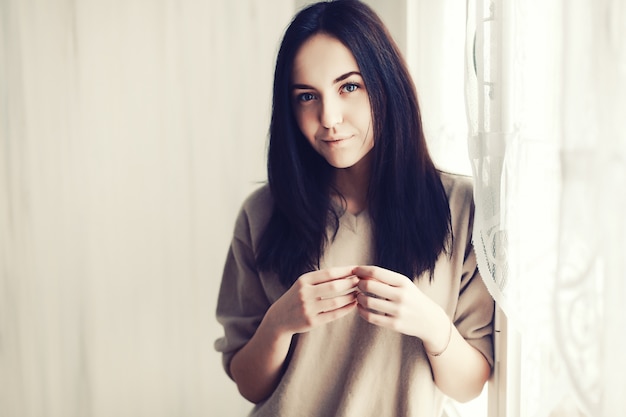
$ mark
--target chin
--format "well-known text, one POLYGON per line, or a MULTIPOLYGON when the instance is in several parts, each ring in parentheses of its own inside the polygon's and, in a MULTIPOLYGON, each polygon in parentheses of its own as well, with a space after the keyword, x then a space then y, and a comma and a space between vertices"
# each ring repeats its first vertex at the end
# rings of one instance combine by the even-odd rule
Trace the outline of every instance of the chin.
POLYGON ((350 168, 356 164, 356 162, 355 161, 351 161, 326 159, 327 163, 334 168, 339 169, 345 169, 350 168))
POLYGON ((350 157, 324 157, 328 164, 337 169, 347 169, 352 168, 358 165, 362 166, 369 163, 370 159, 367 154, 362 156, 360 155, 353 155, 350 157))

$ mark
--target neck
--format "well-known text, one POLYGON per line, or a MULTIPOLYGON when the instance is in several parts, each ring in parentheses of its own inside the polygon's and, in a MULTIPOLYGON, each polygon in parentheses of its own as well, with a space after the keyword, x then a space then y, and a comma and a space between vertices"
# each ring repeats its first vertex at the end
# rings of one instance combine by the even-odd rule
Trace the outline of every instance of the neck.
POLYGON ((334 185, 338 191, 344 198, 347 205, 346 210, 352 214, 357 214, 364 210, 367 206, 367 196, 369 184, 371 164, 371 152, 350 168, 337 169, 335 172, 334 185))

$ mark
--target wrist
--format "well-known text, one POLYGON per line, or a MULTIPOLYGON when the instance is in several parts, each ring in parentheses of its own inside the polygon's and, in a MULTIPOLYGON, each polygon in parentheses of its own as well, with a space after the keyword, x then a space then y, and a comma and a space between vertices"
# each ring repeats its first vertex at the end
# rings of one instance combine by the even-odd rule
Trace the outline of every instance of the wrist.
POLYGON ((258 331, 260 330, 273 340, 277 341, 288 339, 290 341, 294 333, 289 331, 284 324, 281 315, 276 312, 273 304, 268 310, 265 315, 257 330, 258 331))
POLYGON ((430 337, 423 340, 424 347, 429 356, 433 356, 436 357, 442 355, 447 349, 451 341, 454 325, 450 319, 443 310, 440 310, 441 314, 438 314, 436 319, 432 319, 433 329, 430 333, 430 337))

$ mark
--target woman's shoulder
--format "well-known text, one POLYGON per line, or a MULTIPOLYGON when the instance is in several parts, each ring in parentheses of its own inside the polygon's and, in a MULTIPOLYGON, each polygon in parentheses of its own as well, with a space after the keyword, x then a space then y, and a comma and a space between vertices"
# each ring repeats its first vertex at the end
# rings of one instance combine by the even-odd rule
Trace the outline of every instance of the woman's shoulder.
POLYGON ((473 208, 473 194, 474 182, 471 176, 455 173, 440 171, 440 177, 447 196, 448 198, 451 211, 456 211, 461 208, 473 208))
POLYGON ((261 185, 247 196, 242 205, 242 209, 247 212, 257 212, 260 210, 262 211, 267 208, 271 209, 273 206, 273 200, 270 188, 268 182, 261 185))
POLYGON ((236 230, 236 235, 250 235, 254 238, 260 235, 269 221, 274 207, 273 199, 269 185, 265 183, 250 193, 243 202, 237 221, 236 230))
POLYGON ((454 194, 473 195, 473 190, 474 182, 472 177, 468 175, 461 174, 443 171, 439 171, 441 181, 447 194, 449 198, 454 194))

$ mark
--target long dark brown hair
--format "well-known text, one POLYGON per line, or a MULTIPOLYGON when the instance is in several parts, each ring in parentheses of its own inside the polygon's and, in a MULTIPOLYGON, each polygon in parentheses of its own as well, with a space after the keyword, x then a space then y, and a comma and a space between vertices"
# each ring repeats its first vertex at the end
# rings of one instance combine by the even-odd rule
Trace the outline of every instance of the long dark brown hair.
POLYGON ((302 273, 318 268, 320 259, 328 242, 328 227, 338 228, 338 215, 330 199, 333 168, 312 148, 299 129, 292 108, 290 85, 294 59, 301 45, 314 34, 325 33, 341 41, 354 55, 368 92, 372 110, 375 137, 368 195, 368 211, 372 220, 375 264, 401 273, 412 278, 433 270, 438 256, 446 250, 451 238, 450 212, 447 197, 438 172, 430 157, 422 129, 420 112, 414 85, 398 48, 380 19, 367 5, 354 0, 315 3, 299 12, 286 30, 277 57, 273 90, 273 103, 268 152, 268 179, 274 202, 273 214, 261 238, 256 260, 259 270, 276 272, 284 284, 291 285, 302 273))

